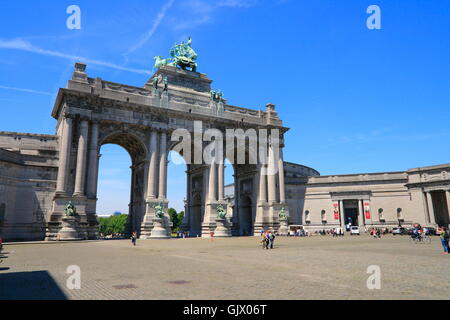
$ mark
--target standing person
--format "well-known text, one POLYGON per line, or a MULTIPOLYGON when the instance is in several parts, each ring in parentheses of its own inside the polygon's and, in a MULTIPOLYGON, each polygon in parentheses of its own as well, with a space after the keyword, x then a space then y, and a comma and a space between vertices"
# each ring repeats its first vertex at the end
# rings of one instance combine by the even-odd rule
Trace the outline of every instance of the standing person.
POLYGON ((273 249, 274 242, 275 238, 275 234, 271 232, 270 231, 268 239, 269 241, 269 248, 272 249, 273 249))
POLYGON ((265 231, 267 232, 264 232, 263 245, 263 249, 269 250, 269 231, 265 231))
POLYGON ((131 238, 133 246, 136 246, 137 236, 137 232, 133 232, 131 238))
POLYGON ((441 243, 443 247, 444 250, 443 254, 449 254, 450 249, 449 246, 449 236, 446 229, 443 227, 440 228, 438 227, 437 231, 440 237, 441 243))
POLYGON ((260 235, 260 240, 262 244, 262 248, 265 249, 266 247, 266 239, 264 230, 261 230, 260 235))

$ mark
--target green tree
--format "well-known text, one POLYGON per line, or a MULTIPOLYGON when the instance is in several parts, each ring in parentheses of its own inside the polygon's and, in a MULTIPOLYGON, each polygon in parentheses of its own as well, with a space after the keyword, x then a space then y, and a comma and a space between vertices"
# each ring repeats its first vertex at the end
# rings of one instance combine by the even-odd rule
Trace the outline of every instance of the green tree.
POLYGON ((109 235, 113 235, 122 234, 125 232, 125 226, 127 221, 128 215, 121 214, 123 215, 114 215, 107 218, 103 218, 103 217, 98 219, 99 227, 99 232, 105 236, 109 235))
POLYGON ((184 214, 184 213, 182 210, 179 214, 174 208, 170 208, 168 211, 168 213, 173 224, 172 230, 173 232, 177 232, 179 231, 183 220, 184 214))

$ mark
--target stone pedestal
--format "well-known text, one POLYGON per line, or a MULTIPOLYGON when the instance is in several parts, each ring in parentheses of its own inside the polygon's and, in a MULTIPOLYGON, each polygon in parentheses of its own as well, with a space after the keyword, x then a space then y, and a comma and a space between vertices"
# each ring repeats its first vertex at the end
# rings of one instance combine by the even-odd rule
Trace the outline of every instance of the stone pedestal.
POLYGON ((57 236, 57 240, 62 241, 71 241, 82 240, 79 235, 78 230, 77 232, 78 226, 78 222, 76 218, 77 217, 64 217, 62 220, 63 228, 59 231, 57 236))
POLYGON ((288 222, 287 219, 283 219, 279 221, 280 225, 279 229, 278 230, 278 235, 281 236, 287 236, 289 232, 288 222))
POLYGON ((150 238, 153 239, 167 239, 171 237, 167 234, 167 230, 164 227, 164 219, 162 218, 157 217, 153 218, 153 228, 151 232, 150 238))
POLYGON ((231 237, 231 233, 230 229, 226 224, 226 219, 217 218, 216 220, 216 224, 217 226, 214 232, 214 237, 231 237))

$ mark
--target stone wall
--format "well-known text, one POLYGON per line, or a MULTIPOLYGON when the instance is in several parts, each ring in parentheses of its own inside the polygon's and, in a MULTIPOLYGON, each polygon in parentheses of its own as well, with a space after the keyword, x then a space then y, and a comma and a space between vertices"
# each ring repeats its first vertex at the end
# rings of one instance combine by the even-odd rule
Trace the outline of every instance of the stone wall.
POLYGON ((57 145, 57 137, 48 135, 39 135, 4 132, 0 132, 0 205, 3 217, 0 230, 1 236, 5 241, 29 240, 43 240, 45 236, 46 222, 49 218, 51 211, 51 206, 56 184, 58 158, 57 145))

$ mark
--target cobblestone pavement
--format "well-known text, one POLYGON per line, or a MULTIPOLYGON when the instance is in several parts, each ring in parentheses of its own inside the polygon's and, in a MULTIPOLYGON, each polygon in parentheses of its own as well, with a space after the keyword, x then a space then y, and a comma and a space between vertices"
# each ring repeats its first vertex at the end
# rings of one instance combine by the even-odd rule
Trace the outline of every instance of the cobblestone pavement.
POLYGON ((129 241, 119 240, 77 243, 24 244, 5 245, 3 262, 0 266, 0 299, 165 299, 206 299, 210 300, 253 299, 450 299, 450 255, 442 255, 439 239, 435 237, 430 245, 411 243, 409 237, 388 236, 378 240, 364 236, 336 238, 319 236, 307 238, 277 238, 275 250, 262 250, 257 238, 203 239, 140 240, 135 248, 129 241), (78 265, 81 269, 81 290, 68 290, 65 284, 69 276, 66 272, 68 265, 78 265), (381 269, 381 290, 368 290, 366 283, 368 278, 367 269, 369 265, 378 265, 381 269))

